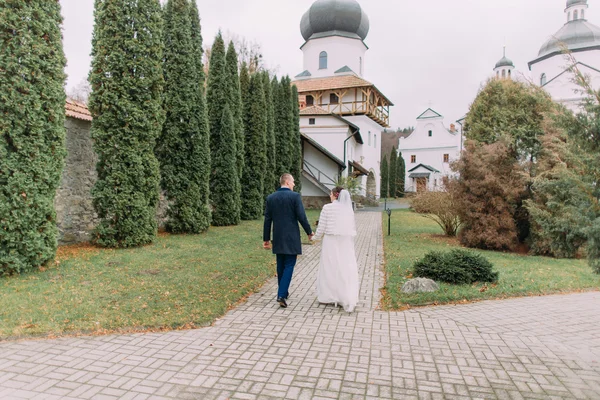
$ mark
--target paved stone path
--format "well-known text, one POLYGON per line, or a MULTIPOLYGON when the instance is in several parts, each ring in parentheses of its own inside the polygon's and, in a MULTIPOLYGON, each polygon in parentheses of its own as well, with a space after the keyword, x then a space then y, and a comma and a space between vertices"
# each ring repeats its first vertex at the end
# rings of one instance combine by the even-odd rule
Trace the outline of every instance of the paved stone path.
POLYGON ((314 293, 319 246, 308 246, 297 267, 288 308, 280 309, 275 301, 275 280, 270 281, 260 292, 209 328, 187 331, 0 343, 0 398, 71 399, 391 399, 600 399, 600 292, 570 295, 525 298, 388 313, 376 310, 383 277, 382 272, 381 213, 360 212, 356 217, 361 231, 356 243, 362 281, 361 303, 353 314, 345 313, 341 308, 319 305, 314 293))

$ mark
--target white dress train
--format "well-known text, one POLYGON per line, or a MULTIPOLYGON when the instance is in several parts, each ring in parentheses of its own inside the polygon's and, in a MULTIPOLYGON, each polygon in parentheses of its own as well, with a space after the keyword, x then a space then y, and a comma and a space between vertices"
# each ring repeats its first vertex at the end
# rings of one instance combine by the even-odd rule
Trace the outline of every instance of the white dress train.
POLYGON ((322 210, 315 238, 323 237, 322 248, 317 279, 317 295, 319 303, 336 303, 340 305, 348 312, 353 312, 358 302, 359 287, 358 271, 355 252, 355 232, 354 215, 350 204, 349 214, 343 203, 336 202, 326 205, 322 210))

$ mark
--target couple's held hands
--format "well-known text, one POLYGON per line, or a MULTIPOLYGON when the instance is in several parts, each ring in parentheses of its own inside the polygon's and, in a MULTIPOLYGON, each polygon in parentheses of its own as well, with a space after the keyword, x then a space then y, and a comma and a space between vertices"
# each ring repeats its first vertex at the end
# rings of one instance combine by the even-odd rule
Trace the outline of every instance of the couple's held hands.
POLYGON ((271 243, 270 241, 264 241, 263 244, 263 248, 267 250, 268 250, 272 248, 271 243))
POLYGON ((310 241, 312 241, 315 235, 316 234, 312 233, 308 235, 309 242, 310 241))

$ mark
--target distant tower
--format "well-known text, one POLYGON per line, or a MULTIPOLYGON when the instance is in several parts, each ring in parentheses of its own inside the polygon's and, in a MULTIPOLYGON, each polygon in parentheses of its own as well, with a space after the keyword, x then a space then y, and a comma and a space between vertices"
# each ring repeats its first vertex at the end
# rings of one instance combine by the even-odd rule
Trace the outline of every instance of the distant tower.
POLYGON ((495 77, 503 79, 512 79, 514 68, 515 70, 514 64, 511 60, 506 57, 506 46, 504 46, 503 56, 496 64, 494 68, 495 77))
POLYGON ((301 32, 305 42, 301 49, 304 55, 304 72, 295 78, 299 79, 314 78, 347 74, 352 74, 362 77, 364 73, 365 54, 368 48, 364 42, 369 30, 369 20, 366 14, 356 0, 317 0, 303 16, 301 22, 301 32))

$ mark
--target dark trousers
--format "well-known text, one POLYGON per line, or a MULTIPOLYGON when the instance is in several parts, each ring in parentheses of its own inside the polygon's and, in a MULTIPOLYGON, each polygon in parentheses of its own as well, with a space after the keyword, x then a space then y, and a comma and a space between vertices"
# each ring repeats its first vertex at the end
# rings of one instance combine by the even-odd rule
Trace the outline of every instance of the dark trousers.
POLYGON ((289 288, 297 258, 297 255, 276 254, 277 266, 278 290, 277 297, 287 298, 289 294, 289 288))

